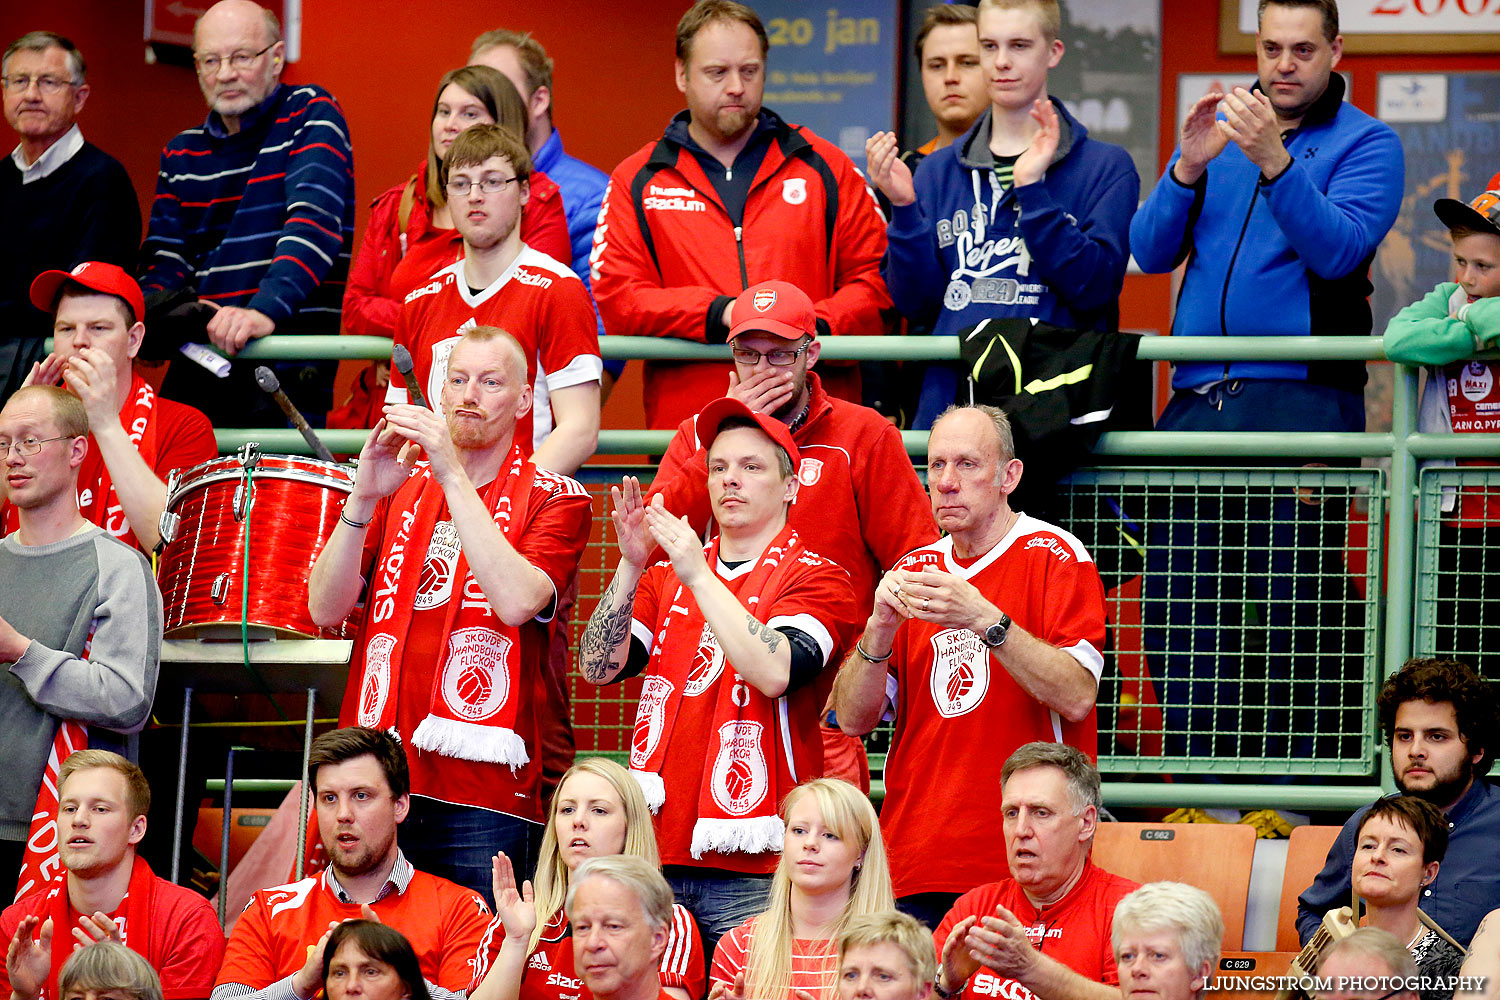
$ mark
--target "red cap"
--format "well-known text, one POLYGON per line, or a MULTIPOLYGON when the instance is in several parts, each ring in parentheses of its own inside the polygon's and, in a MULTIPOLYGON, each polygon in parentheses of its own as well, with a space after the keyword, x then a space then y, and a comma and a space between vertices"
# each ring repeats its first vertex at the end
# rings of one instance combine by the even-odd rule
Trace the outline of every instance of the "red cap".
POLYGON ((794 474, 800 467, 800 453, 786 424, 769 415, 753 411, 740 400, 729 397, 722 397, 710 403, 702 410, 697 419, 697 435, 706 451, 719 433, 720 425, 729 417, 741 417, 750 419, 757 425, 790 456, 794 474))
POLYGON ((729 341, 746 332, 765 332, 790 340, 797 340, 804 336, 816 336, 816 314, 812 300, 799 288, 788 282, 773 280, 751 285, 737 297, 731 311, 733 325, 726 336, 729 341))
POLYGON ((89 261, 78 264, 71 271, 51 270, 38 275, 30 287, 30 300, 35 307, 46 312, 54 311, 59 290, 65 282, 74 282, 91 290, 120 297, 132 308, 137 322, 144 320, 145 310, 144 298, 139 283, 119 266, 105 262, 89 261))

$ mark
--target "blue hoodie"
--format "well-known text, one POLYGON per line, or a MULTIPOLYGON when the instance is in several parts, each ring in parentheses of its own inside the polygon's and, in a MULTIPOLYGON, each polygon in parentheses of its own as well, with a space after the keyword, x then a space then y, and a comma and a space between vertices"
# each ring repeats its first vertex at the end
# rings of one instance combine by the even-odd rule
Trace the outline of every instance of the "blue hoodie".
MULTIPOLYGON (((1053 97, 1061 126, 1059 146, 1042 182, 1000 190, 994 178, 990 112, 986 112, 962 139, 925 157, 915 175, 916 202, 893 209, 881 271, 897 308, 915 324, 928 326, 935 335, 954 335, 988 318, 1022 316, 1070 327, 1113 330, 1118 324, 1118 300, 1129 255, 1127 243, 1130 220, 1138 203, 1140 182, 1130 158, 1122 147, 1089 138, 1086 129, 1053 97)), ((958 378, 955 366, 931 365, 925 379, 914 425, 921 428, 953 401, 958 378)))
MULTIPOLYGON (((1131 225, 1131 242, 1138 264, 1147 273, 1166 272, 1187 260, 1171 332, 1177 336, 1369 335, 1371 331, 1369 266, 1377 247, 1396 218, 1405 186, 1402 144, 1392 128, 1343 101, 1344 81, 1335 73, 1327 89, 1283 140, 1294 161, 1279 175, 1268 182, 1235 143, 1229 143, 1192 187, 1180 183, 1172 173, 1180 148, 1131 225)), ((1173 376, 1173 388, 1188 391, 1231 378, 1303 380, 1359 392, 1364 384, 1364 363, 1204 362, 1178 364, 1173 376)))

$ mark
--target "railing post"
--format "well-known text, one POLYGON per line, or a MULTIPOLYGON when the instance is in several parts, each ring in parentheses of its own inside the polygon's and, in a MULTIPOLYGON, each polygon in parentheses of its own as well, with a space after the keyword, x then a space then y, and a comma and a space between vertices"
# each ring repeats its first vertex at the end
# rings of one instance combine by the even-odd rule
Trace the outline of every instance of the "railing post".
POLYGON ((1417 461, 1411 450, 1410 438, 1417 430, 1418 405, 1417 401, 1418 369, 1396 364, 1392 408, 1392 447, 1390 476, 1389 543, 1386 555, 1386 607, 1384 668, 1376 684, 1399 668, 1411 654, 1415 603, 1414 568, 1415 564, 1417 461))

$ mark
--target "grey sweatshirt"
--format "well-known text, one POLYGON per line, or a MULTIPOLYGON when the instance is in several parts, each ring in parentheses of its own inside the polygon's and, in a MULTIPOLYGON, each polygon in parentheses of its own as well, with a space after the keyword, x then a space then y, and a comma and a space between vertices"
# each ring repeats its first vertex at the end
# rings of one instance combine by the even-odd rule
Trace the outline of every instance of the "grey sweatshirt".
POLYGON ((0 782, 0 840, 24 840, 59 719, 76 719, 90 726, 90 747, 123 750, 121 735, 141 730, 149 715, 158 676, 162 627, 161 597, 149 565, 142 554, 95 527, 56 543, 25 547, 13 535, 0 539, 0 615, 31 642, 20 660, 0 663, 0 757, 5 763, 0 782), (88 659, 81 657, 92 633, 88 659))

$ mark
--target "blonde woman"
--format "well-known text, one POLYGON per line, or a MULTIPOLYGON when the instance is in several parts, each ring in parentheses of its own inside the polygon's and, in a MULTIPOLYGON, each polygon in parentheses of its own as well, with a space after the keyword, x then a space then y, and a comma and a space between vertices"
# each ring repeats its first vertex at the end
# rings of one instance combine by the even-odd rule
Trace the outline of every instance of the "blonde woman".
MULTIPOLYGON (((588 858, 624 854, 660 866, 650 813, 639 785, 623 767, 605 758, 583 758, 567 771, 552 798, 534 881, 527 880, 518 889, 510 860, 503 854, 495 855, 493 877, 497 913, 480 944, 469 1000, 576 1000, 581 988, 564 905, 573 872, 588 858)), ((660 968, 663 989, 678 1000, 701 1000, 705 987, 705 958, 697 926, 687 909, 675 904, 660 968)))
POLYGON ((768 909, 730 931, 718 944, 711 973, 711 1000, 778 1000, 792 996, 802 1000, 832 1000, 837 996, 838 936, 851 918, 894 909, 889 870, 876 814, 866 795, 850 783, 822 777, 797 786, 782 805, 786 829, 782 856, 773 879, 768 909))

